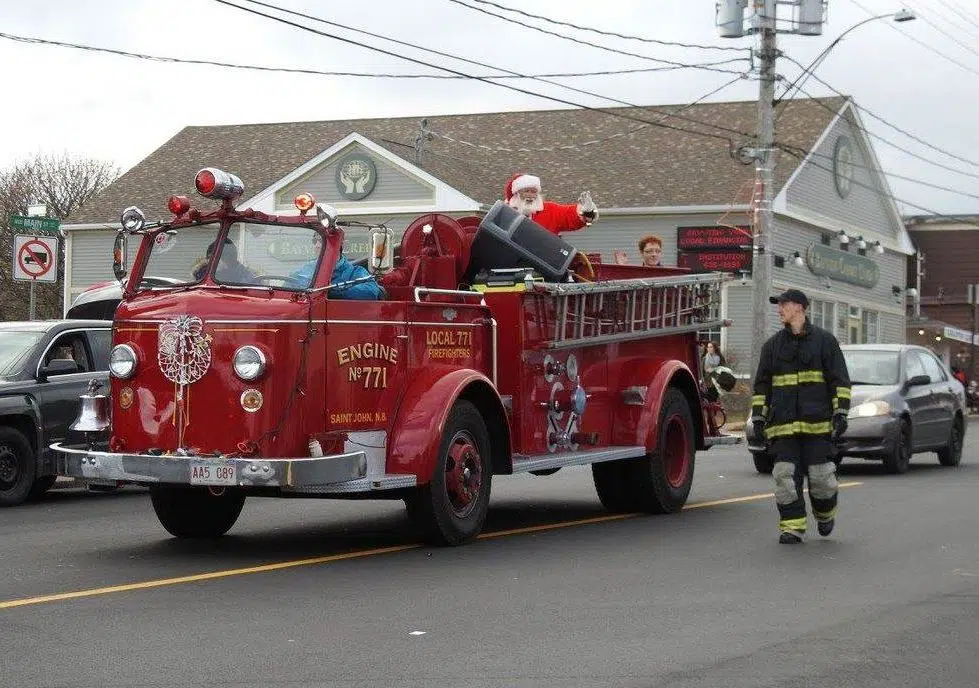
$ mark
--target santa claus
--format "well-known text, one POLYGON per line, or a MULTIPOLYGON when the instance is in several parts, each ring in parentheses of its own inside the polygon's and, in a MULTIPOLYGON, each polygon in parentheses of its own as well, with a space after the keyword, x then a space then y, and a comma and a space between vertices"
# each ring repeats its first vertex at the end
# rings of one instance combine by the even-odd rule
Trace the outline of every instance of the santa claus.
POLYGON ((522 173, 514 174, 508 181, 505 190, 505 200, 512 207, 525 215, 555 235, 561 232, 577 230, 591 224, 598 217, 598 211, 588 191, 581 192, 577 204, 560 204, 544 200, 539 177, 522 173))

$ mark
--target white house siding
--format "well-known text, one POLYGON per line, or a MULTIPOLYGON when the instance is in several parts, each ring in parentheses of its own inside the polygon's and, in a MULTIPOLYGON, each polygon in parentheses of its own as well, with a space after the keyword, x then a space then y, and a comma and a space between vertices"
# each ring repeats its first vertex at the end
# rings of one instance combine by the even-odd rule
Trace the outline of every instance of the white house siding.
MULTIPOLYGON (((113 247, 116 231, 111 229, 96 229, 92 230, 73 230, 68 233, 67 245, 66 277, 68 288, 65 310, 70 307, 71 303, 76 296, 94 283, 115 280, 111 268, 113 247)), ((134 258, 138 241, 129 240, 129 256, 130 261, 134 258)))
POLYGON ((871 156, 867 150, 865 136, 858 132, 847 118, 839 119, 820 143, 809 163, 800 170, 786 191, 786 200, 789 210, 797 210, 805 215, 832 219, 847 228, 849 234, 872 232, 884 238, 893 238, 903 229, 896 225, 891 207, 876 171, 872 169, 871 156), (837 139, 842 135, 849 139, 854 156, 853 182, 846 198, 842 198, 836 191, 833 172, 833 158, 837 139))
POLYGON ((372 207, 430 204, 435 201, 435 191, 433 187, 360 146, 353 144, 331 158, 329 163, 314 170, 308 175, 293 182, 276 194, 276 212, 295 212, 293 201, 296 195, 307 191, 320 202, 347 207, 357 204, 372 207), (371 193, 361 201, 351 201, 340 195, 336 180, 337 167, 347 156, 355 153, 370 158, 377 169, 377 181, 371 193))

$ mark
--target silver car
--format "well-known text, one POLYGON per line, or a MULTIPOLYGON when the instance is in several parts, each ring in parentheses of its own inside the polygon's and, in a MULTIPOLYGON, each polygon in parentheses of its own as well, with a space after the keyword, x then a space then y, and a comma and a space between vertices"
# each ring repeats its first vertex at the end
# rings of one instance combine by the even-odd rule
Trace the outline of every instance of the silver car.
MULTIPOLYGON (((913 454, 935 451, 942 466, 957 466, 961 460, 967 413, 965 390, 938 358, 926 348, 910 345, 864 344, 842 346, 851 381, 852 396, 847 429, 838 446, 837 464, 846 456, 881 461, 888 472, 898 474, 907 472, 913 454)), ((750 421, 746 428, 746 440, 757 470, 762 473, 771 473, 773 462, 763 442, 753 438, 750 421)))

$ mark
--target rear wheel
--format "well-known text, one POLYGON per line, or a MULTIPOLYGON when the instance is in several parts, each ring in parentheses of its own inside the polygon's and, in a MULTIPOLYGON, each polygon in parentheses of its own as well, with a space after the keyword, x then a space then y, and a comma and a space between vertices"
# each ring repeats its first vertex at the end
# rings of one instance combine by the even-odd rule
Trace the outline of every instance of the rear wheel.
POLYGON ((246 495, 240 490, 226 488, 213 491, 209 488, 162 486, 151 486, 150 492, 153 508, 160 522, 169 533, 178 538, 211 538, 223 535, 234 525, 242 510, 246 495))
POLYGON ((956 418, 952 427, 947 445, 937 452, 940 464, 944 466, 955 466, 960 464, 963 446, 963 438, 964 432, 962 418, 956 418))
POLYGON ((687 500, 693 481, 695 455, 695 436, 692 416, 687 398, 679 389, 669 388, 664 395, 660 412, 656 441, 652 452, 644 457, 632 461, 627 472, 627 483, 637 510, 653 513, 673 513, 679 511, 687 500))
POLYGON ((0 427, 0 506, 16 506, 27 500, 35 481, 36 469, 35 455, 27 438, 19 431, 10 427, 0 427))
POLYGON ((434 473, 428 483, 419 487, 405 500, 410 518, 428 542, 440 545, 458 545, 474 539, 482 529, 488 510, 492 476, 491 445, 487 428, 479 411, 471 402, 461 400, 456 402, 449 414, 436 460, 434 473))
POLYGON ((883 457, 883 464, 887 472, 893 474, 903 474, 908 471, 911 459, 912 448, 911 426, 907 420, 902 419, 892 452, 883 457))

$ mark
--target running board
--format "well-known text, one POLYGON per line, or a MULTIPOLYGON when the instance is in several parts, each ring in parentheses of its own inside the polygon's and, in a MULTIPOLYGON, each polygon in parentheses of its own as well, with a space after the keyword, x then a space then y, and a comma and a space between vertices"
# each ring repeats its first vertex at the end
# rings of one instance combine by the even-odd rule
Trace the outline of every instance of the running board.
POLYGON ((704 438, 704 443, 706 447, 741 444, 743 441, 743 437, 732 435, 720 435, 718 436, 708 436, 704 438))
POLYGON ((512 473, 518 473, 577 465, 583 465, 608 461, 641 457, 647 453, 644 446, 626 446, 592 450, 559 452, 536 455, 526 455, 514 454, 512 473))

